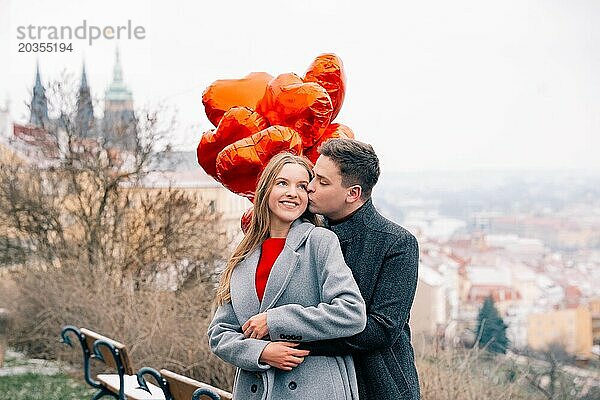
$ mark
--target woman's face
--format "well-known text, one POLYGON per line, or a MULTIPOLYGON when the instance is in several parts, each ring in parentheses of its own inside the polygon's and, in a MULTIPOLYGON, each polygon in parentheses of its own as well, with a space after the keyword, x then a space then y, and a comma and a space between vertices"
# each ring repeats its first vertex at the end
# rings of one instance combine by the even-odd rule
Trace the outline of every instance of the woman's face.
POLYGON ((310 180, 308 172, 303 166, 291 163, 285 164, 277 176, 268 199, 268 204, 270 212, 271 223, 271 227, 281 227, 288 226, 305 212, 308 204, 308 197, 307 186, 310 180))

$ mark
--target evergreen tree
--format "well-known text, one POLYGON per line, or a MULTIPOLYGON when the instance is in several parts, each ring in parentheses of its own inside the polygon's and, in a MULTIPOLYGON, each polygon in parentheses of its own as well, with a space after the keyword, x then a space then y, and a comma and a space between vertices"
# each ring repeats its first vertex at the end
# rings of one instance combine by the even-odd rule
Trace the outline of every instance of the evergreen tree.
POLYGON ((490 297, 486 298, 479 312, 477 324, 477 331, 478 344, 480 348, 484 347, 491 352, 500 353, 506 353, 509 343, 506 333, 507 326, 504 322, 494 304, 493 299, 490 297))

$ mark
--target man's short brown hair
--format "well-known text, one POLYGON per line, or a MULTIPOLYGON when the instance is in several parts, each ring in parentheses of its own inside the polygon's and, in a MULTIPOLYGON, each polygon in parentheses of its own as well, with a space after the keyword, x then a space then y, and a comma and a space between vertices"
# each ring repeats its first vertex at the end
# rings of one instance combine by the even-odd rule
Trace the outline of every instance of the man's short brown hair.
POLYGON ((362 189, 361 200, 369 200, 373 188, 377 182, 380 174, 379 160, 371 145, 351 139, 345 139, 338 138, 328 140, 318 148, 320 154, 329 158, 339 167, 342 179, 342 184, 345 188, 354 185, 360 185, 362 189))

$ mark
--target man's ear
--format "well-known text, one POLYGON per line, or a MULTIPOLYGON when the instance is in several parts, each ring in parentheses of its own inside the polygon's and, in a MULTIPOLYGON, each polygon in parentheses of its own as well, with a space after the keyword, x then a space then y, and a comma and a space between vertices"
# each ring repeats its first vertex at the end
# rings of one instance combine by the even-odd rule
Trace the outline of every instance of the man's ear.
POLYGON ((353 203, 359 200, 360 200, 362 193, 362 187, 359 185, 352 185, 354 186, 349 187, 347 193, 346 202, 351 203, 353 203))

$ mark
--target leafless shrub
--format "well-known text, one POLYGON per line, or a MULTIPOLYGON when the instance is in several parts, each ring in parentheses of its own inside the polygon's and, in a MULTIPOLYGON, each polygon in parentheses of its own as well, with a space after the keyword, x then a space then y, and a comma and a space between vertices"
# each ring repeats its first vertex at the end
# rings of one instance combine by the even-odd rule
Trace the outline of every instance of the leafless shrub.
POLYGON ((422 396, 423 400, 484 400, 543 399, 539 394, 529 388, 523 368, 519 366, 503 355, 491 355, 483 349, 473 348, 469 349, 449 347, 442 347, 438 343, 427 340, 422 340, 415 347, 422 396))
POLYGON ((213 313, 212 305, 215 285, 212 280, 198 280, 195 285, 179 291, 129 290, 128 278, 117 280, 106 270, 100 267, 92 270, 78 265, 67 268, 30 268, 10 274, 11 288, 0 295, 0 302, 11 300, 11 313, 14 317, 9 339, 10 345, 37 357, 68 360, 81 368, 81 352, 58 343, 61 326, 70 324, 91 329, 127 344, 135 369, 145 366, 170 369, 223 388, 232 389, 233 369, 214 356, 209 349, 206 331, 213 313))

